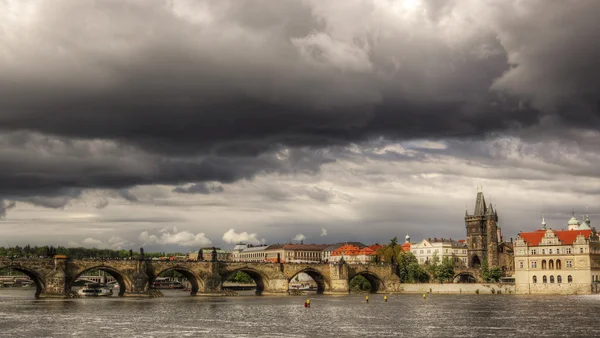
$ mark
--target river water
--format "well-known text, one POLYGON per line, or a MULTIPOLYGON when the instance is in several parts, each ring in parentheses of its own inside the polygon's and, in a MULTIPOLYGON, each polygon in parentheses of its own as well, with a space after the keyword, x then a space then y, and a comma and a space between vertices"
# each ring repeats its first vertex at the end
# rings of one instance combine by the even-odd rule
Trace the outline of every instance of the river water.
POLYGON ((311 296, 311 309, 303 306, 306 297, 247 296, 225 297, 189 297, 184 291, 166 290, 164 298, 144 299, 112 297, 104 298, 60 300, 33 300, 33 289, 0 289, 0 337, 239 337, 500 337, 600 337, 600 325, 597 315, 600 311, 600 296, 442 295, 428 295, 426 300, 420 295, 408 294, 388 296, 388 302, 383 302, 383 295, 369 295, 370 301, 366 303, 363 295, 337 296, 311 296))

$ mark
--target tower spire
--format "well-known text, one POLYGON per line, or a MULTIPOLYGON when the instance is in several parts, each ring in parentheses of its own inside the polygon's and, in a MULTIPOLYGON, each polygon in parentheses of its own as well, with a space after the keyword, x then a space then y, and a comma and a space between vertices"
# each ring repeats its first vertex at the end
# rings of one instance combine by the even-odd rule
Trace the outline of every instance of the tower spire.
POLYGON ((541 222, 542 226, 542 229, 546 230, 546 225, 548 224, 546 224, 544 216, 542 214, 542 224, 541 222))
POLYGON ((486 215, 487 208, 486 205, 483 193, 478 191, 476 199, 476 203, 474 212, 474 216, 482 216, 486 215))

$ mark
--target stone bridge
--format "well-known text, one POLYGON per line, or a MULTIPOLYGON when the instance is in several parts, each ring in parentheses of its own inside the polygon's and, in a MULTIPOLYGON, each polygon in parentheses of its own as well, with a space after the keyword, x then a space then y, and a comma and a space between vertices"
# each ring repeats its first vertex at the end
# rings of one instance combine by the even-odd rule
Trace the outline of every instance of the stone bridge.
POLYGON ((114 277, 120 286, 119 296, 148 296, 153 280, 165 272, 176 271, 186 277, 191 284, 191 295, 220 295, 223 282, 232 274, 238 271, 245 272, 253 278, 257 286, 257 294, 287 294, 290 281, 299 273, 306 273, 314 279, 318 286, 318 293, 329 294, 349 294, 349 281, 357 275, 365 277, 372 284, 371 292, 397 292, 401 290, 399 277, 395 274, 395 266, 387 265, 368 265, 326 264, 301 264, 234 262, 118 260, 94 260, 58 258, 22 259, 11 260, 0 257, 0 271, 7 268, 23 272, 37 284, 36 297, 65 297, 70 294, 73 282, 90 271, 97 270, 105 271, 114 277))

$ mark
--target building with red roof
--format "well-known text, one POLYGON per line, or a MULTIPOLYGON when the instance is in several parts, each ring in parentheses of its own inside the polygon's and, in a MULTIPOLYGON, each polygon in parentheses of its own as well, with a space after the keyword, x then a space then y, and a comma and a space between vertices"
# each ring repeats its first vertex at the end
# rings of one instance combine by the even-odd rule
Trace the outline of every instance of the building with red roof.
POLYGON ((351 244, 346 244, 334 250, 329 258, 329 262, 339 262, 343 258, 344 261, 350 264, 365 264, 373 262, 375 259, 376 254, 376 250, 370 247, 366 247, 360 248, 359 246, 351 244))
POLYGON ((566 225, 566 230, 554 230, 548 227, 543 218, 541 229, 529 232, 521 232, 514 243, 514 260, 516 293, 572 294, 582 294, 597 293, 600 282, 600 242, 597 232, 590 226, 591 222, 589 218, 582 218, 581 224, 573 215, 566 225))

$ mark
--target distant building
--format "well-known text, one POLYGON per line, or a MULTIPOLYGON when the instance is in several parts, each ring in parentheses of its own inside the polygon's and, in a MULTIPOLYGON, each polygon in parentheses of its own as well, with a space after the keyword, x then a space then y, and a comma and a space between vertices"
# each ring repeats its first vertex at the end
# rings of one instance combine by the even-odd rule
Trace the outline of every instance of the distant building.
POLYGON ((344 245, 349 244, 357 246, 360 248, 366 247, 366 245, 360 242, 342 242, 334 244, 327 246, 324 250, 323 248, 321 258, 323 262, 328 262, 330 261, 330 257, 334 250, 338 249, 344 245))
POLYGON ((590 227, 589 215, 581 224, 574 216, 567 222, 566 230, 553 230, 547 227, 546 220, 542 220, 542 228, 532 232, 521 232, 514 243, 514 260, 516 292, 525 294, 534 293, 582 294, 597 293, 600 273, 600 241, 596 230, 590 227))
POLYGON ((405 252, 409 252, 411 251, 411 247, 410 236, 407 234, 405 237, 405 243, 401 246, 403 251, 405 252))
POLYGON ((334 263, 338 262, 343 258, 344 261, 349 264, 365 264, 374 262, 376 254, 376 251, 369 247, 365 247, 361 248, 358 246, 351 244, 346 244, 338 248, 333 251, 329 259, 329 263, 334 263))
POLYGON ((250 262, 256 262, 267 261, 267 256, 266 249, 270 246, 266 245, 254 246, 248 244, 238 243, 234 248, 231 253, 231 261, 250 262))
POLYGON ((410 250, 417 259, 420 264, 430 264, 435 254, 439 259, 440 264, 444 257, 448 257, 454 262, 456 267, 466 267, 468 260, 468 252, 467 247, 464 241, 458 241, 450 239, 438 238, 431 239, 429 238, 410 246, 410 250))
POLYGON ((327 244, 276 244, 268 247, 265 251, 266 255, 265 256, 267 261, 273 262, 277 262, 277 256, 279 253, 280 263, 309 263, 322 262, 322 251, 331 245, 327 244))

